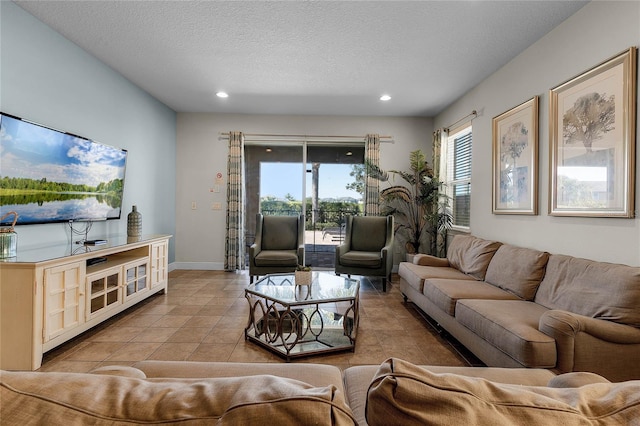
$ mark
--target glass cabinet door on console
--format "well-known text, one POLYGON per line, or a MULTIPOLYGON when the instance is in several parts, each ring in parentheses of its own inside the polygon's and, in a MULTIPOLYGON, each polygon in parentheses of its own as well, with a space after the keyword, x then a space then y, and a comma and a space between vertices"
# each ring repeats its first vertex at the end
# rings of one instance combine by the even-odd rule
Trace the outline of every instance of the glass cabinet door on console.
POLYGON ((151 244, 151 286, 152 288, 167 282, 168 276, 167 266, 168 252, 168 240, 151 244))
POLYGON ((149 289, 148 269, 149 271, 147 259, 125 265, 124 269, 125 273, 124 293, 124 299, 126 300, 149 289))
POLYGON ((120 285, 122 267, 118 267, 109 269, 93 274, 87 276, 87 293, 89 300, 87 304, 87 320, 91 319, 113 308, 117 308, 121 303, 121 298, 120 285))
POLYGON ((46 342, 76 327, 84 321, 84 295, 82 283, 82 273, 83 262, 75 262, 44 269, 44 290, 45 304, 43 341, 46 342))

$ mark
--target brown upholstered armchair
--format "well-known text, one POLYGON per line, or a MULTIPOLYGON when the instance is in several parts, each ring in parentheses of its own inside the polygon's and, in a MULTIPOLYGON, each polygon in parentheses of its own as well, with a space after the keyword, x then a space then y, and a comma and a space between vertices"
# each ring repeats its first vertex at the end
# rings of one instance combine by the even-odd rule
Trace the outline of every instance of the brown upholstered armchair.
POLYGON ((258 212, 256 219, 256 227, 255 242, 249 247, 249 269, 252 283, 255 277, 272 273, 281 273, 292 272, 296 270, 297 265, 304 265, 305 258, 304 247, 304 216, 264 216, 258 212))
POLYGON ((347 216, 345 238, 344 243, 336 248, 335 267, 336 275, 341 273, 368 276, 383 276, 383 291, 386 291, 386 279, 390 280, 393 263, 393 253, 392 249, 394 238, 394 225, 393 216, 382 217, 374 216, 347 216))

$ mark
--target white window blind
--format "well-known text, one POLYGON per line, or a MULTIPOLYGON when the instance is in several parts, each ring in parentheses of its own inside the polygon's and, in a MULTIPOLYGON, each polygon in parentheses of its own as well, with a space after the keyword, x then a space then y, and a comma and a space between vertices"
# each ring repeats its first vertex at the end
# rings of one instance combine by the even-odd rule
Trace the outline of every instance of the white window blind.
POLYGON ((447 169, 446 173, 447 179, 447 192, 451 199, 450 206, 452 210, 453 222, 453 227, 470 228, 471 172, 472 148, 472 130, 471 126, 467 126, 450 135, 447 141, 447 148, 446 152, 447 158, 447 169))

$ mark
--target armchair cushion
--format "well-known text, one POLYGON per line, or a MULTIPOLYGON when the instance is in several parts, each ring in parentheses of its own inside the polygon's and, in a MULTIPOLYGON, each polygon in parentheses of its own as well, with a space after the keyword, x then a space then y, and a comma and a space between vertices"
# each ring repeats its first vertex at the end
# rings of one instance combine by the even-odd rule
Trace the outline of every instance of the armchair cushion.
POLYGON ((348 251, 340 256, 340 263, 345 266, 362 267, 374 268, 378 268, 382 266, 382 260, 379 252, 352 251, 348 251))
POLYGON ((386 245, 387 233, 386 226, 387 218, 374 216, 353 217, 351 236, 351 250, 365 252, 379 252, 381 248, 386 245))
POLYGON ((298 243, 298 217, 294 216, 289 217, 285 216, 264 216, 264 223, 262 229, 262 250, 293 250, 297 249, 298 243))
POLYGON ((254 257, 254 262, 256 266, 290 266, 295 267, 298 263, 298 256, 296 250, 264 250, 254 257))

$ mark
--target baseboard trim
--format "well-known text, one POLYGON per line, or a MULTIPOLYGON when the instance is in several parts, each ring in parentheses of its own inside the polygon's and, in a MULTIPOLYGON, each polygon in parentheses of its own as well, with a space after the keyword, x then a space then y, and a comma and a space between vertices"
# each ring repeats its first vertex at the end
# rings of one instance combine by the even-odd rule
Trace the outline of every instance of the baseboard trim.
POLYGON ((172 262, 169 267, 169 271, 178 270, 220 270, 220 271, 224 270, 224 264, 219 262, 172 262))

